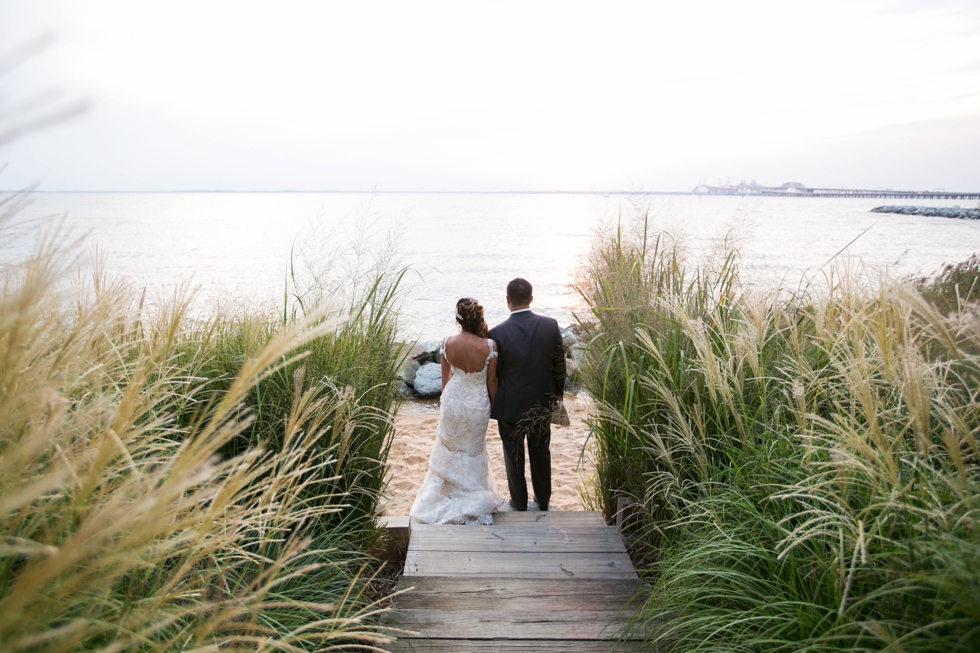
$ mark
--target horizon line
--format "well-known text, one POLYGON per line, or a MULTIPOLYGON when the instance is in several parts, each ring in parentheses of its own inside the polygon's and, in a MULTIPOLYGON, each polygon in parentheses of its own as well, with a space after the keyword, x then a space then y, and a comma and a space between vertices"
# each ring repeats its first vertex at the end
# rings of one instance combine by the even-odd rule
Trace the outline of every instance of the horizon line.
MULTIPOLYGON (((311 190, 293 189, 283 190, 263 189, 257 190, 203 189, 137 190, 78 190, 23 188, 15 189, 0 189, 0 193, 13 194, 21 193, 36 194, 431 194, 504 195, 672 195, 720 197, 762 197, 767 195, 754 193, 709 193, 692 191, 601 190, 582 191, 578 190, 339 190, 311 190)), ((935 193, 954 195, 964 194, 969 195, 979 194, 971 192, 932 191, 896 191, 912 193, 935 193)), ((803 197, 811 197, 804 194, 769 195, 770 196, 803 197)), ((873 189, 885 192, 897 192, 892 189, 873 189)), ((845 187, 842 190, 864 191, 845 187)))
POLYGON ((298 189, 278 190, 264 189, 260 190, 200 189, 140 190, 47 190, 22 188, 20 189, 0 189, 0 193, 140 193, 144 194, 157 193, 187 194, 192 193, 269 193, 320 194, 324 193, 341 194, 581 194, 586 195, 609 194, 636 195, 695 195, 694 191, 643 191, 609 190, 582 191, 566 190, 494 190, 490 191, 450 190, 304 190, 298 189))

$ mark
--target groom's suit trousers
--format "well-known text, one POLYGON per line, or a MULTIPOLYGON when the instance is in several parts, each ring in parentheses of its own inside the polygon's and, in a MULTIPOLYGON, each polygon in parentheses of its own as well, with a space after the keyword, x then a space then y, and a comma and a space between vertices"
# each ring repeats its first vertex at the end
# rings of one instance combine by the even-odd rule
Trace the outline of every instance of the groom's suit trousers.
POLYGON ((528 499, 527 486, 525 478, 525 438, 527 442, 527 454, 530 464, 532 485, 535 497, 541 510, 548 510, 551 492, 550 422, 546 419, 535 419, 518 422, 498 421, 498 428, 503 445, 506 472, 512 505, 516 510, 523 511, 527 509, 528 499))

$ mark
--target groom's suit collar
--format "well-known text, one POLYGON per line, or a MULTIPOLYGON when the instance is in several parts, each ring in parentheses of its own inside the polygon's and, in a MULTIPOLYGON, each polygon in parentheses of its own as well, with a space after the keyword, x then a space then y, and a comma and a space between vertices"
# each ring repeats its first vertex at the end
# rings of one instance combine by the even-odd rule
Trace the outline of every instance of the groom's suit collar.
POLYGON ((510 315, 513 316, 519 314, 526 313, 530 313, 532 309, 528 308, 516 309, 518 310, 511 311, 510 315))

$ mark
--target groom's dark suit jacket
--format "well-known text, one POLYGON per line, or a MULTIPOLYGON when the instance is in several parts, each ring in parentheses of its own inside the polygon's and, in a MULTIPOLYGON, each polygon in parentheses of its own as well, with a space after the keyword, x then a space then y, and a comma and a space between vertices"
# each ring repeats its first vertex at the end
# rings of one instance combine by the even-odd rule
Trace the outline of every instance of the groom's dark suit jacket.
POLYGON ((490 418, 507 422, 518 422, 524 419, 540 416, 550 416, 554 403, 563 393, 566 373, 565 356, 561 333, 556 320, 527 311, 512 313, 508 319, 490 330, 489 337, 496 341, 499 354, 497 369, 499 384, 490 418))

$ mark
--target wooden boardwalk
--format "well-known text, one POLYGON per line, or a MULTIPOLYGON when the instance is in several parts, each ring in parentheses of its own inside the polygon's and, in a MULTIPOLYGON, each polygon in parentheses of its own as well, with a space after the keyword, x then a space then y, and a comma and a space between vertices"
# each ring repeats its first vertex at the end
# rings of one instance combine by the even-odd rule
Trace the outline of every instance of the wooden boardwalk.
POLYGON ((399 640, 390 650, 443 652, 542 651, 596 652, 637 650, 634 643, 617 641, 647 587, 638 578, 616 528, 607 526, 598 512, 509 512, 495 515, 494 526, 412 525, 405 566, 398 589, 415 588, 399 596, 386 624, 419 633, 399 640))

